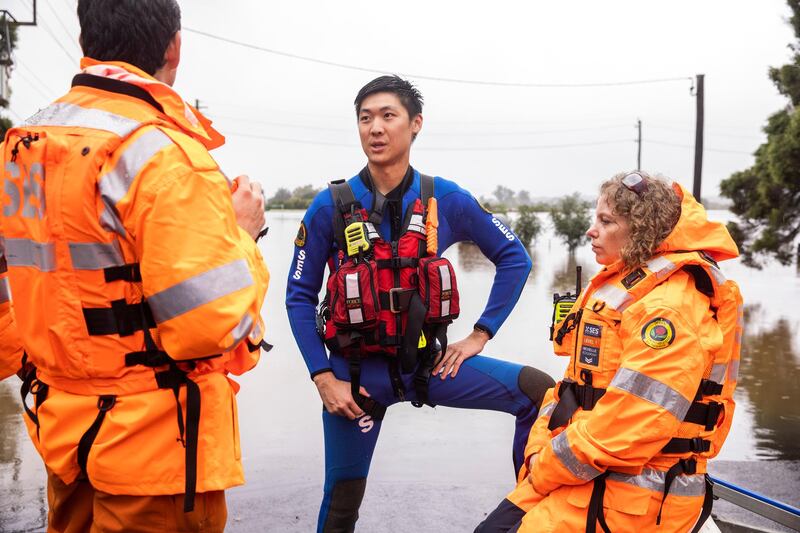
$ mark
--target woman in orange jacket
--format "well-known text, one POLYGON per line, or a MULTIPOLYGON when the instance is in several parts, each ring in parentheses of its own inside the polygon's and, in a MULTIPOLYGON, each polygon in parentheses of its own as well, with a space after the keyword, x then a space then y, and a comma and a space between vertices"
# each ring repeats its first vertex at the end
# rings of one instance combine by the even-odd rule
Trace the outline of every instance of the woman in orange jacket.
POLYGON ((594 223, 588 232, 597 262, 604 266, 581 294, 564 320, 554 325, 554 353, 570 358, 563 380, 546 394, 542 409, 530 433, 525 455, 527 467, 520 473, 518 485, 475 532, 535 532, 570 531, 634 531, 685 532, 699 529, 711 510, 711 491, 706 475, 706 461, 718 453, 731 425, 742 328, 742 301, 736 284, 723 276, 716 262, 738 256, 738 250, 723 224, 708 221, 703 207, 682 187, 640 172, 616 175, 601 186, 594 223))

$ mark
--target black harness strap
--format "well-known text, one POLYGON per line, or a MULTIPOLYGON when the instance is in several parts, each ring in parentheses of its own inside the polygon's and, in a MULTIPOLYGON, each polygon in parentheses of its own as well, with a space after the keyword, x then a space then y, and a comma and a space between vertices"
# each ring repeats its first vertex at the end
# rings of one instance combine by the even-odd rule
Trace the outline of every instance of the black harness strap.
POLYGON ((606 478, 610 475, 607 471, 594 479, 594 484, 589 505, 587 511, 586 533, 595 533, 598 521, 602 529, 606 533, 611 533, 604 516, 603 509, 603 503, 606 486, 606 478))
MULTIPOLYGON (((169 357, 167 353, 158 349, 148 329, 144 329, 145 351, 126 353, 125 360, 126 366, 143 365, 151 368, 168 365, 170 369, 154 373, 158 389, 168 389, 172 390, 176 405, 177 422, 179 431, 179 440, 185 449, 185 479, 184 512, 190 512, 194 510, 194 502, 196 493, 198 440, 201 405, 201 398, 199 386, 188 377, 188 373, 177 366, 177 362, 169 357), (183 409, 180 402, 180 387, 186 385, 186 424, 184 420, 183 409)), ((211 356, 192 359, 184 362, 192 364, 197 361, 219 357, 219 353, 211 356)))
POLYGON ((714 498, 713 495, 713 483, 709 475, 705 473, 705 494, 703 504, 700 515, 697 522, 691 532, 692 533, 698 533, 710 516, 712 511, 714 498))
POLYGON ((338 180, 329 183, 328 187, 332 197, 336 210, 333 216, 333 229, 334 239, 340 251, 346 252, 346 243, 344 237, 344 223, 343 216, 351 211, 356 207, 360 207, 353 194, 352 190, 345 180, 338 180))
POLYGON ((656 520, 656 525, 660 525, 661 521, 663 506, 673 482, 678 475, 685 474, 692 475, 696 473, 696 461, 693 457, 689 459, 681 459, 666 472, 663 494, 656 520))
POLYGON ((111 308, 82 308, 83 313, 88 332, 91 336, 117 334, 124 337, 131 335, 137 331, 153 328, 156 324, 149 306, 144 301, 130 305, 123 299, 111 301, 111 308))
MULTIPOLYGON (((38 409, 47 397, 49 386, 37 378, 37 371, 35 367, 31 366, 24 376, 20 390, 22 403, 24 409, 27 415, 36 426, 37 430, 37 439, 39 435, 39 428, 38 409), (26 400, 29 393, 34 395, 34 409, 28 407, 26 400)), ((22 365, 23 369, 27 363, 27 354, 23 352, 22 365)))
POLYGON ((87 469, 88 457, 92 446, 98 434, 103 421, 108 411, 113 408, 116 402, 116 395, 101 395, 97 401, 98 412, 97 416, 92 424, 82 436, 79 442, 77 452, 77 461, 84 478, 88 478, 87 469))
POLYGON ((110 267, 103 269, 105 281, 108 282, 120 281, 135 282, 141 282, 142 280, 139 263, 133 263, 110 267))
POLYGON ((572 381, 562 381, 559 387, 559 400, 551 416, 548 427, 551 431, 567 424, 569 420, 579 408, 586 410, 591 410, 607 391, 603 388, 596 388, 588 384, 584 385, 580 385, 572 381))
POLYGON ((386 407, 373 399, 369 397, 362 395, 360 391, 360 374, 361 376, 360 360, 356 359, 351 359, 350 364, 351 390, 352 396, 357 405, 363 410, 365 414, 369 416, 374 420, 383 420, 386 411, 386 407))

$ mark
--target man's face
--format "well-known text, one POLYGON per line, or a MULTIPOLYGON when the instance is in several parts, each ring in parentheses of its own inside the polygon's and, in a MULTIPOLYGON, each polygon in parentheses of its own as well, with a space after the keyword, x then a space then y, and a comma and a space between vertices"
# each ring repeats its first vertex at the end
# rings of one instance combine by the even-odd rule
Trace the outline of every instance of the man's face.
POLYGON ((363 149, 370 163, 380 166, 391 165, 409 157, 411 143, 414 135, 420 131, 422 123, 422 116, 418 115, 412 119, 398 97, 395 93, 381 92, 368 96, 362 103, 358 116, 358 123, 360 139, 363 149))

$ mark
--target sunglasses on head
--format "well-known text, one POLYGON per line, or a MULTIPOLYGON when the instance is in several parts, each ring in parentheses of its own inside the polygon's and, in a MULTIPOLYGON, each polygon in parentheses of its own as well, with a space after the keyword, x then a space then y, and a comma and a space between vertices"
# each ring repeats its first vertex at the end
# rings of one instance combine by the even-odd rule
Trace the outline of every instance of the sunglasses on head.
POLYGON ((643 192, 647 190, 648 185, 644 178, 638 173, 633 172, 626 175, 622 180, 622 184, 627 188, 635 193, 639 196, 641 196, 643 192))

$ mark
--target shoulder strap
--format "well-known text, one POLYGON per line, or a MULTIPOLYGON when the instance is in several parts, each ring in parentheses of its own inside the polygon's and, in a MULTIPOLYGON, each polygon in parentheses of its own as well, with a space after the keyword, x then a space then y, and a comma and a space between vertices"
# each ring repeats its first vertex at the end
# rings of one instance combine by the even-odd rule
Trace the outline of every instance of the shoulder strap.
POLYGON ((420 174, 420 194, 422 203, 424 207, 427 207, 427 203, 429 198, 434 197, 434 178, 430 176, 424 174, 420 174))
POLYGON ((328 187, 332 197, 335 210, 333 217, 333 228, 334 238, 340 251, 346 250, 346 244, 344 238, 344 215, 350 213, 354 206, 358 207, 358 203, 355 198, 351 188, 345 180, 336 180, 329 183, 328 187))

